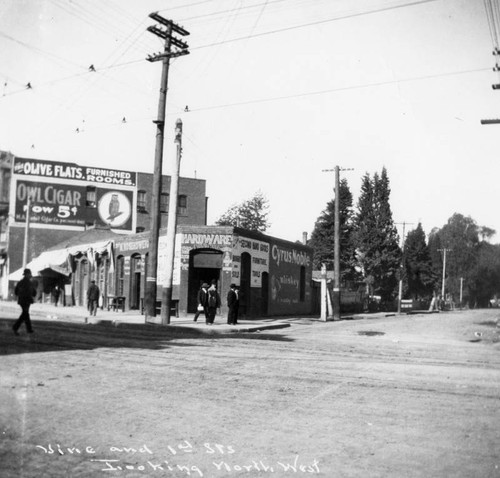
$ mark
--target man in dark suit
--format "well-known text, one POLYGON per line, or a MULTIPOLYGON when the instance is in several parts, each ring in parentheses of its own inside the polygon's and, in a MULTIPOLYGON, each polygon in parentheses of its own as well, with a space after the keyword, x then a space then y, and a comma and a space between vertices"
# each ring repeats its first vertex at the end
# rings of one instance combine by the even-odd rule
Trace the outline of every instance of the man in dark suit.
POLYGON ((228 315, 227 323, 230 325, 237 325, 238 301, 238 297, 236 288, 236 284, 231 284, 227 295, 228 315))
POLYGON ((203 283, 198 293, 197 298, 197 311, 194 318, 194 322, 197 322, 199 315, 203 312, 207 320, 208 314, 207 308, 208 304, 207 291, 209 287, 208 283, 203 283))
POLYGON ((23 322, 25 322, 27 331, 29 333, 33 333, 29 311, 30 306, 34 301, 37 292, 32 279, 31 269, 25 269, 23 273, 23 278, 18 283, 15 288, 15 293, 18 298, 18 304, 21 306, 22 312, 20 316, 13 326, 14 335, 19 335, 18 330, 23 322))

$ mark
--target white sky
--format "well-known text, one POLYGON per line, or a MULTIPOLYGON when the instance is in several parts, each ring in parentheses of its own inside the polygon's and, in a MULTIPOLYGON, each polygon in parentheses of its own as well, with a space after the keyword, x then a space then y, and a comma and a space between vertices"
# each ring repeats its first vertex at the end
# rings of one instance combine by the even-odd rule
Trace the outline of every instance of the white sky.
POLYGON ((149 63, 145 57, 162 49, 162 42, 145 28, 156 23, 147 17, 154 10, 187 29, 191 54, 171 61, 163 173, 169 174, 175 154, 174 121, 181 117, 184 127, 181 175, 206 179, 211 224, 229 207, 261 190, 270 200, 270 234, 294 241, 301 239, 303 230, 311 234, 315 221, 333 195, 334 174, 321 171, 339 166, 355 170, 344 172, 356 200, 362 175, 387 168, 392 187, 391 202, 395 222, 422 223, 426 232, 441 226, 456 211, 500 232, 497 185, 500 178, 498 155, 500 125, 481 125, 479 120, 500 118, 500 92, 490 87, 500 80, 492 70, 495 60, 484 0, 74 0, 0 0, 0 148, 18 156, 153 173, 157 107, 162 63, 149 63), (93 63, 96 73, 87 71, 93 63))

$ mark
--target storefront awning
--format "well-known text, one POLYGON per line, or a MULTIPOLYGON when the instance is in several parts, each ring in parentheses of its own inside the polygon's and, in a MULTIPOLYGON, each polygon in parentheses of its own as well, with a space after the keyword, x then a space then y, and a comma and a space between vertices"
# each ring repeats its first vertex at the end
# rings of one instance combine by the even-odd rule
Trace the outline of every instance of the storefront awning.
MULTIPOLYGON (((69 276, 71 272, 68 265, 67 260, 68 255, 67 250, 56 250, 54 251, 45 251, 25 266, 31 270, 33 276, 37 276, 44 275, 41 273, 45 271, 45 275, 49 275, 54 272, 62 275, 69 276)), ((9 280, 18 281, 22 279, 24 268, 20 268, 9 275, 9 280)))
MULTIPOLYGON (((49 276, 55 273, 67 276, 71 275, 70 258, 84 253, 93 267, 95 263, 97 255, 101 255, 107 253, 111 259, 110 271, 114 270, 113 251, 113 241, 103 241, 92 244, 86 244, 74 246, 67 248, 43 252, 36 258, 27 264, 26 268, 30 269, 34 277, 43 275, 49 276)), ((9 275, 9 280, 16 281, 21 280, 24 268, 20 268, 9 275)))

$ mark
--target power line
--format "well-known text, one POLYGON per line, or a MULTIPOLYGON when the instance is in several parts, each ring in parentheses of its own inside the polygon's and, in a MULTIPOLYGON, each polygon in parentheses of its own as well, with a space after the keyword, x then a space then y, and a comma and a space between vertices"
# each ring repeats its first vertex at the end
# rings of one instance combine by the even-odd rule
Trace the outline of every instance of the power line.
POLYGON ((437 0, 421 0, 399 5, 393 6, 359 12, 342 16, 326 19, 319 20, 312 22, 282 28, 259 33, 248 36, 239 37, 215 43, 195 47, 191 48, 192 50, 205 48, 227 43, 235 42, 245 40, 249 38, 254 38, 281 33, 301 28, 305 28, 340 20, 342 20, 389 11, 392 10, 414 6, 439 1, 437 0))
MULTIPOLYGON (((191 47, 191 51, 193 50, 212 47, 229 43, 246 40, 263 36, 280 33, 297 29, 310 27, 325 23, 378 13, 427 3, 438 1, 439 0, 421 0, 403 4, 365 11, 355 13, 338 17, 297 25, 269 31, 221 41, 195 47, 191 47)), ((126 62, 116 64, 109 66, 104 66, 97 68, 100 70, 110 69, 122 67, 142 62, 144 60, 142 59, 131 60, 126 62)), ((50 84, 57 81, 63 81, 61 80, 53 80, 50 84)), ((39 83, 39 87, 45 85, 39 83)), ((19 91, 14 93, 19 93, 19 91)))
POLYGON ((395 84, 426 80, 465 74, 481 72, 490 70, 490 68, 480 68, 476 69, 466 70, 414 77, 378 82, 370 83, 359 85, 335 88, 294 94, 245 101, 197 108, 190 108, 190 112, 204 111, 214 109, 233 107, 261 103, 291 99, 339 92, 359 89, 370 88, 395 84))

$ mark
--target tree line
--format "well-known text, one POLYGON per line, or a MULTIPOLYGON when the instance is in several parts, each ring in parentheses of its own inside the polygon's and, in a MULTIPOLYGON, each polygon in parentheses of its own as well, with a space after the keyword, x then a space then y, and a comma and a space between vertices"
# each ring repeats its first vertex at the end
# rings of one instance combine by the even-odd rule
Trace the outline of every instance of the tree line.
MULTIPOLYGON (((362 177, 360 193, 355 207, 347 179, 342 179, 339 186, 340 264, 341 288, 351 288, 365 287, 369 297, 377 296, 387 308, 394 307, 399 290, 399 281, 402 280, 402 298, 431 302, 432 297, 441 295, 445 248, 446 258, 445 295, 458 304, 461 293, 463 304, 472 307, 487 307, 491 299, 500 294, 500 245, 489 243, 497 231, 487 227, 478 225, 475 220, 458 213, 453 214, 441 228, 434 228, 427 237, 421 224, 408 232, 403 244, 393 218, 390 202, 390 183, 387 171, 384 167, 380 173, 366 174, 362 177)), ((269 202, 260 190, 251 199, 232 205, 215 223, 219 225, 237 226, 264 233, 269 226, 269 202)), ((324 263, 328 270, 333 270, 334 256, 335 198, 329 201, 317 220, 308 243, 314 250, 313 268, 319 271, 324 263)))
MULTIPOLYGON (((361 188, 356 207, 353 204, 353 197, 346 179, 342 179, 339 186, 340 260, 341 287, 346 288, 364 286, 371 297, 378 296, 386 308, 393 307, 398 294, 400 278, 402 282, 403 298, 430 301, 432 297, 441 294, 442 287, 444 252, 446 248, 445 289, 445 298, 458 304, 461 293, 463 304, 472 307, 487 307, 491 299, 500 293, 500 245, 489 243, 495 232, 492 228, 478 225, 472 218, 458 213, 453 214, 441 228, 434 228, 427 237, 420 223, 407 234, 403 244, 400 240, 390 205, 390 184, 387 171, 384 167, 381 172, 371 175, 367 173, 362 177, 361 188)), ((335 198, 330 200, 316 221, 309 244, 314 250, 314 269, 320 269, 322 264, 332 271, 334 255, 335 198)))

